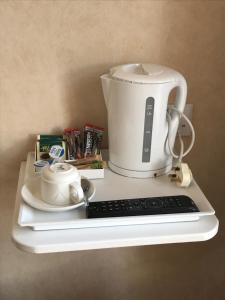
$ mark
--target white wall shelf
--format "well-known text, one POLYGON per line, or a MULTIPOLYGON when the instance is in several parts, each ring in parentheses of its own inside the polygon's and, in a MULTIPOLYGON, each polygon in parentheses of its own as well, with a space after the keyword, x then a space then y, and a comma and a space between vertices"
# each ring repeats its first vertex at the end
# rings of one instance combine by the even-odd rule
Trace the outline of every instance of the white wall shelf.
MULTIPOLYGON (((212 238, 217 234, 219 222, 215 215, 202 216, 196 221, 173 223, 146 224, 138 225, 114 226, 106 227, 56 230, 35 231, 28 227, 21 227, 18 223, 18 217, 20 206, 23 200, 20 193, 24 180, 26 163, 22 162, 21 166, 16 199, 13 225, 12 232, 12 238, 17 247, 25 251, 36 253, 47 253, 93 249, 120 247, 148 245, 159 244, 204 241, 212 238)), ((193 197, 193 193, 199 199, 207 199, 195 182, 190 190, 190 196, 193 197)), ((185 192, 188 196, 188 188, 185 192)))

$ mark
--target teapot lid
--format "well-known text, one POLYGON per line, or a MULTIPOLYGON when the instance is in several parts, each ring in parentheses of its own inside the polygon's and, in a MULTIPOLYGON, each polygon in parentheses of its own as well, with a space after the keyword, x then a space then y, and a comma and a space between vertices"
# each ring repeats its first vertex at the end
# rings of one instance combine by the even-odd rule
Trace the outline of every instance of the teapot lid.
POLYGON ((167 67, 161 65, 151 64, 144 64, 139 63, 135 64, 129 64, 121 65, 114 67, 110 69, 110 73, 113 79, 121 80, 126 81, 132 83, 150 84, 157 83, 165 83, 169 82, 180 81, 182 77, 182 79, 184 79, 182 75, 176 71, 167 67))
POLYGON ((55 163, 55 164, 47 166, 42 169, 41 176, 43 180, 52 183, 62 183, 71 182, 75 180, 80 177, 79 173, 76 167, 66 163, 55 163))

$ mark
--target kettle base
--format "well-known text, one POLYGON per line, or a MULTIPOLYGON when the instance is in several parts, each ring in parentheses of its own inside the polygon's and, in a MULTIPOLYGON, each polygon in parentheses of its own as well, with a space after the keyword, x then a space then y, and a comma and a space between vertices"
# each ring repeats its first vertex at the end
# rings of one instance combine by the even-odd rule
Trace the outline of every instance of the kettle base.
POLYGON ((112 162, 108 161, 108 165, 111 170, 116 173, 127 177, 142 178, 147 178, 161 176, 167 173, 172 169, 172 165, 169 165, 163 168, 159 169, 144 171, 138 171, 126 169, 119 167, 113 164, 112 162))

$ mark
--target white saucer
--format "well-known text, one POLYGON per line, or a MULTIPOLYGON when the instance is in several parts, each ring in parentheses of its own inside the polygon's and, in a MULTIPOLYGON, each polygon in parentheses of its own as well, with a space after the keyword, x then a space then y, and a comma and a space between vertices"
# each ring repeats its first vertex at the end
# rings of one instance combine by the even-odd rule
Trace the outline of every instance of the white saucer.
MULTIPOLYGON (((35 208, 42 211, 53 212, 59 212, 71 210, 79 207, 85 204, 82 202, 77 204, 73 204, 66 206, 54 206, 45 202, 41 199, 40 190, 41 178, 37 177, 26 182, 23 186, 21 190, 21 194, 23 199, 26 203, 34 208, 35 208)), ((94 196, 95 192, 95 188, 92 182, 85 178, 81 178, 81 185, 84 191, 85 196, 88 201, 94 196)))

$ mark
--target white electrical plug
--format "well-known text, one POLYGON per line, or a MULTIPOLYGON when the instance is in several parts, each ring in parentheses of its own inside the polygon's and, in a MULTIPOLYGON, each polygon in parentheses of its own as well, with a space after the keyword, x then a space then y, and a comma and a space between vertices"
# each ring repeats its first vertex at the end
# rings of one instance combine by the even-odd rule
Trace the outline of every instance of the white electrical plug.
POLYGON ((193 178, 192 173, 187 163, 180 163, 174 168, 175 174, 174 174, 169 175, 172 177, 171 181, 175 181, 178 186, 181 187, 188 187, 191 183, 193 178))

